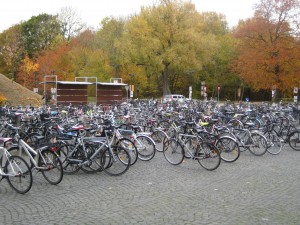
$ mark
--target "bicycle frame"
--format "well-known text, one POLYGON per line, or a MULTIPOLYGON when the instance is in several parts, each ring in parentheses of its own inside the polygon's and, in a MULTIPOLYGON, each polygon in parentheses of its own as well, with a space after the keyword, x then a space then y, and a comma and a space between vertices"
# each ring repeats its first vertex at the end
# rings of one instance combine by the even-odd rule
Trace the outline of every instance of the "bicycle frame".
POLYGON ((199 139, 200 138, 196 135, 184 134, 179 134, 178 138, 177 139, 182 146, 183 146, 184 150, 188 150, 186 151, 185 151, 188 155, 190 157, 194 159, 197 158, 187 145, 184 143, 182 137, 187 138, 197 138, 198 141, 199 139))
MULTIPOLYGON (((23 149, 27 155, 30 159, 34 166, 34 168, 39 169, 45 169, 45 167, 39 167, 37 161, 38 163, 38 158, 39 157, 43 157, 40 153, 42 153, 40 152, 48 147, 46 146, 42 148, 39 148, 37 151, 35 150, 24 141, 25 140, 20 139, 19 141, 19 145, 20 155, 23 149), (36 156, 38 156, 37 158, 35 159, 36 156), (32 155, 33 153, 33 157, 32 155)), ((42 159, 45 160, 44 158, 42 159)))
MULTIPOLYGON (((10 174, 6 174, 2 169, 4 165, 3 166, 3 162, 5 162, 11 155, 6 149, 5 147, 0 147, 0 152, 3 152, 0 157, 1 157, 0 168, 0 175, 3 176, 15 176, 15 174, 10 174)), ((14 168, 12 167, 11 167, 12 169, 14 168)), ((15 173, 15 171, 13 172, 15 173)))
MULTIPOLYGON (((67 156, 69 161, 72 162, 78 163, 80 167, 81 166, 87 164, 95 158, 98 154, 100 152, 105 148, 108 148, 111 155, 114 161, 116 161, 117 160, 113 153, 111 149, 111 143, 110 143, 108 138, 107 131, 104 131, 106 137, 104 138, 107 140, 100 139, 102 140, 100 140, 96 138, 88 138, 84 140, 89 140, 95 143, 103 144, 98 148, 95 151, 89 158, 89 160, 84 160, 74 159, 70 158, 73 153, 77 150, 77 147, 81 144, 79 141, 71 152, 69 152, 67 156)), ((84 147, 84 142, 85 141, 81 140, 84 147)), ((84 152, 85 156, 87 156, 85 151, 84 152)), ((85 147, 84 149, 85 150, 85 147)))
MULTIPOLYGON (((249 145, 248 143, 248 146, 245 142, 244 144, 244 140, 239 137, 236 133, 232 132, 234 136, 236 141, 239 145, 239 147, 247 148, 248 147, 252 146, 251 144, 249 145)), ((251 136, 251 131, 247 129, 236 129, 245 135, 244 138, 248 140, 251 139, 252 144, 254 141, 252 137, 251 136)))

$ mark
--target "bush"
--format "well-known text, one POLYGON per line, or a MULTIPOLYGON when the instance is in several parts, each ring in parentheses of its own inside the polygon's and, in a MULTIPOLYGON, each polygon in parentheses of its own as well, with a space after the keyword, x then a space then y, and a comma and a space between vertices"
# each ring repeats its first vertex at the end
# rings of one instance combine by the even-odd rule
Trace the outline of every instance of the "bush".
POLYGON ((0 93, 0 106, 4 105, 6 103, 7 99, 4 95, 0 93))

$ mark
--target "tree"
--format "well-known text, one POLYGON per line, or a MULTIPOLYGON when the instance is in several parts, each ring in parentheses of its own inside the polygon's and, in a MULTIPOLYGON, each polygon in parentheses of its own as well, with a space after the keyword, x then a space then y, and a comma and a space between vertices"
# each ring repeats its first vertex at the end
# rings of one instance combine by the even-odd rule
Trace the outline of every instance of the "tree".
POLYGON ((43 51, 43 54, 41 54, 37 57, 36 62, 39 66, 38 71, 39 76, 37 78, 38 83, 43 81, 43 76, 45 75, 49 75, 54 73, 58 75, 58 79, 67 80, 72 80, 72 76, 71 61, 69 54, 71 49, 73 45, 66 42, 62 42, 62 43, 58 45, 54 48, 43 51))
POLYGON ((235 36, 239 39, 239 51, 240 55, 234 64, 236 71, 240 74, 241 78, 251 85, 255 90, 269 90, 273 88, 277 88, 285 93, 296 85, 300 85, 299 72, 300 67, 299 63, 300 57, 299 40, 296 34, 300 33, 294 22, 299 20, 299 13, 300 9, 298 0, 262 0, 256 7, 255 15, 254 17, 240 23, 235 32, 235 36))
POLYGON ((32 60, 26 55, 22 62, 20 70, 18 74, 18 78, 17 79, 18 83, 22 83, 23 86, 28 88, 30 89, 34 87, 35 80, 34 79, 34 74, 38 69, 39 65, 32 60))
POLYGON ((90 30, 86 30, 72 40, 72 48, 69 53, 71 64, 72 73, 76 76, 87 76, 98 77, 102 81, 109 81, 111 71, 110 62, 107 55, 104 51, 97 47, 96 42, 95 33, 90 30))
POLYGON ((30 58, 36 57, 41 51, 45 50, 51 46, 55 45, 55 44, 60 38, 62 34, 60 29, 60 25, 58 21, 56 16, 45 14, 39 14, 41 15, 31 17, 28 21, 21 23, 21 33, 23 45, 25 50, 27 54, 30 58))
POLYGON ((126 26, 123 38, 121 42, 123 49, 122 55, 126 56, 128 63, 150 65, 153 71, 157 71, 160 75, 162 79, 163 88, 163 95, 170 93, 170 76, 177 75, 171 72, 180 69, 182 71, 193 69, 199 71, 205 62, 209 61, 217 46, 214 35, 202 32, 201 27, 201 22, 199 14, 192 3, 174 0, 161 0, 160 4, 142 8, 140 15, 136 15, 131 17, 126 26))
MULTIPOLYGON (((205 63, 201 72, 201 80, 205 81, 210 94, 214 97, 216 96, 217 88, 218 86, 222 86, 222 89, 228 87, 226 91, 226 98, 232 98, 234 94, 235 87, 239 86, 240 82, 239 78, 236 73, 231 70, 231 64, 232 60, 236 57, 237 53, 235 46, 236 44, 236 39, 232 35, 228 27, 226 19, 223 14, 219 14, 215 12, 205 12, 200 14, 202 23, 201 28, 205 33, 209 33, 214 35, 218 45, 217 51, 214 51, 210 61, 205 63)), ((198 87, 198 91, 199 89, 202 87, 198 87)))
POLYGON ((12 79, 16 79, 16 75, 18 71, 19 65, 21 64, 22 60, 24 57, 24 49, 22 45, 21 38, 21 26, 19 25, 14 25, 0 34, 0 73, 7 74, 7 76, 9 73, 12 79))
POLYGON ((108 18, 104 18, 101 22, 101 29, 96 32, 96 42, 97 48, 101 49, 109 58, 109 62, 114 71, 111 72, 115 73, 110 75, 116 77, 121 77, 122 70, 121 65, 124 64, 124 60, 121 56, 120 48, 119 46, 123 44, 120 40, 123 34, 126 21, 124 19, 120 18, 119 19, 112 17, 106 17, 108 18))
POLYGON ((85 28, 85 24, 82 21, 82 20, 77 13, 72 7, 63 7, 58 15, 58 20, 61 27, 61 30, 63 35, 67 41, 69 41, 71 37, 75 37, 78 34, 85 28))

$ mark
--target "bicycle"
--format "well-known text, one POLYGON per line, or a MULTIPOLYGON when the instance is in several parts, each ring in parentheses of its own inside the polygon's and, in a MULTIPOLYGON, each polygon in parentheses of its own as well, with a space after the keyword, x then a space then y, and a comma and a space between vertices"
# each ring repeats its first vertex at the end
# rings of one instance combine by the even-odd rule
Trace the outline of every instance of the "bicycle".
POLYGON ((267 151, 271 154, 276 155, 280 153, 285 143, 288 143, 291 148, 297 151, 300 150, 299 146, 300 142, 299 135, 300 137, 300 131, 293 125, 288 122, 288 125, 284 125, 282 121, 280 122, 268 122, 265 129, 264 135, 266 136, 268 143, 268 147, 267 151))
POLYGON ((74 173, 85 166, 89 167, 89 168, 95 172, 103 171, 109 175, 116 176, 124 174, 129 168, 131 163, 131 159, 130 155, 126 149, 121 146, 117 145, 111 145, 109 139, 108 131, 104 129, 105 138, 99 137, 88 138, 87 143, 86 143, 91 151, 87 152, 80 148, 78 144, 74 147, 70 144, 66 144, 60 147, 58 150, 64 157, 63 165, 64 171, 69 171, 68 167, 71 166, 72 168, 72 173, 74 173))
POLYGON ((31 189, 33 180, 31 171, 29 168, 29 166, 25 160, 19 156, 15 156, 10 154, 7 150, 5 146, 7 142, 9 142, 13 139, 9 138, 0 138, 0 143, 3 143, 3 146, 0 146, 1 159, 0 160, 1 161, 0 170, 1 181, 6 178, 11 188, 15 190, 17 193, 24 194, 28 192, 31 189))
POLYGON ((204 142, 199 139, 196 135, 191 135, 178 133, 178 138, 170 138, 164 146, 163 152, 164 156, 168 162, 174 165, 178 165, 182 163, 185 158, 189 158, 197 161, 201 166, 207 170, 211 171, 216 169, 220 166, 221 159, 219 151, 216 146, 208 142, 204 142), (183 140, 187 138, 192 139, 192 144, 187 145, 183 140), (186 138, 180 138, 184 136, 186 138))
MULTIPOLYGON (((256 130, 246 129, 233 129, 231 133, 235 138, 239 145, 239 147, 244 149, 245 150, 249 150, 253 155, 257 156, 261 156, 265 154, 267 150, 268 146, 267 140, 265 136, 261 134, 256 130)), ((249 126, 253 125, 249 123, 248 126, 249 126)))
MULTIPOLYGON (((25 160, 28 161, 30 170, 34 169, 38 172, 41 172, 43 176, 50 184, 55 185, 59 184, 63 178, 63 172, 62 163, 59 157, 55 151, 57 149, 53 149, 49 146, 39 147, 35 150, 28 144, 19 136, 19 128, 12 127, 16 132, 14 139, 17 141, 18 145, 13 146, 7 150, 13 155, 20 155, 18 156, 26 157, 25 160)), ((42 136, 39 138, 44 139, 44 137, 42 136)), ((38 136, 37 139, 38 142, 38 136)))
MULTIPOLYGON (((137 162, 138 156, 138 152, 137 148, 133 142, 133 141, 127 138, 123 137, 121 133, 118 128, 112 125, 111 125, 108 132, 110 141, 110 145, 119 145, 126 149, 129 153, 131 158, 131 165, 133 165, 137 162)), ((106 129, 105 127, 104 129, 106 129)), ((91 138, 93 138, 92 136, 91 138)), ((87 140, 86 138, 85 140, 87 140)))
POLYGON ((148 161, 152 159, 155 155, 156 151, 156 144, 152 138, 150 137, 150 133, 145 132, 141 132, 139 133, 136 131, 140 129, 140 127, 138 126, 132 126, 133 130, 129 130, 119 129, 119 132, 125 137, 126 137, 132 141, 136 147, 138 152, 138 158, 142 160, 143 161, 148 161))
POLYGON ((289 145, 292 149, 296 151, 300 151, 300 131, 295 131, 291 133, 290 133, 288 137, 288 141, 289 145))

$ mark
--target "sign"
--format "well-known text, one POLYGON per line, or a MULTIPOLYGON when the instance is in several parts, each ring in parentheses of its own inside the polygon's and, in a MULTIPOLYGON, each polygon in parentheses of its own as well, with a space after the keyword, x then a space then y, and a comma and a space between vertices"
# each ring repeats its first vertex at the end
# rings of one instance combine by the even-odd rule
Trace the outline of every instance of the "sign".
POLYGON ((51 88, 51 92, 52 94, 56 94, 56 88, 51 88))
POLYGON ((191 101, 192 97, 192 86, 189 86, 189 98, 191 101))
POLYGON ((294 103, 297 103, 298 101, 298 96, 294 96, 294 103))
POLYGON ((38 93, 38 88, 35 88, 33 89, 34 93, 38 93))
POLYGON ((248 102, 251 100, 249 98, 245 98, 245 101, 248 102))
POLYGON ((130 91, 130 98, 133 98, 133 91, 130 91))
POLYGON ((132 91, 133 93, 134 89, 134 85, 130 85, 129 87, 130 91, 132 91))
POLYGON ((298 93, 298 87, 294 87, 294 92, 293 90, 294 94, 296 94, 298 93))

